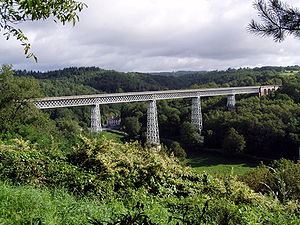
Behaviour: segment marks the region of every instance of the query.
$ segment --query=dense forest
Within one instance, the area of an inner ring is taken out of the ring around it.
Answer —
[[[7,224],[299,224],[300,163],[295,161],[299,156],[300,132],[300,66],[228,69],[224,71],[166,73],[160,74],[125,73],[93,67],[83,68],[71,68],[47,72],[23,71],[13,71],[10,65],[3,65],[0,72],[0,203],[0,223]],[[237,105],[235,110],[228,110],[226,106],[226,96],[202,98],[203,128],[201,136],[190,122],[191,103],[189,99],[161,101],[157,103],[160,134],[164,143],[160,152],[145,143],[146,119],[147,104],[142,102],[106,105],[101,106],[102,121],[114,117],[121,117],[121,128],[128,134],[121,144],[90,132],[90,107],[79,107],[47,110],[41,111],[25,100],[37,97],[173,89],[260,85],[265,84],[278,84],[282,86],[279,90],[263,97],[251,95],[237,96]],[[242,177],[229,176],[225,178],[216,178],[206,173],[197,174],[184,164],[184,156],[209,148],[219,149],[228,155],[243,154],[277,160],[267,165],[262,165],[252,172]]]
[[[182,89],[192,88],[246,86],[272,84],[282,85],[281,89],[275,93],[259,98],[255,96],[237,96],[237,107],[235,111],[226,110],[226,97],[202,98],[202,104],[204,129],[201,137],[190,123],[191,114],[191,100],[158,101],[158,115],[161,137],[174,140],[180,143],[186,151],[201,151],[202,147],[217,148],[224,148],[224,145],[231,145],[227,136],[234,135],[233,139],[239,139],[242,143],[235,143],[238,147],[234,150],[229,151],[246,153],[252,155],[276,159],[282,157],[296,159],[299,155],[299,131],[300,75],[300,66],[290,66],[288,67],[272,67],[229,69],[225,71],[195,72],[164,73],[158,74],[125,73],[105,70],[96,67],[80,68],[68,68],[61,70],[46,72],[16,71],[14,75],[22,77],[33,77],[39,80],[42,92],[46,96],[55,96],[102,93],[129,92],[136,91]],[[130,139],[145,141],[147,103],[136,103],[112,105],[102,105],[102,122],[111,117],[120,117],[122,121],[122,127],[129,135]],[[51,119],[75,119],[81,127],[88,127],[90,122],[89,107],[77,109],[70,109],[50,110]]]
[[[300,70],[300,67],[294,66],[295,67],[287,67],[279,69],[278,67],[274,67],[274,69],[266,67],[250,69],[249,68],[233,69],[229,69],[225,71],[196,72],[194,73],[188,72],[187,74],[181,73],[175,73],[159,75],[144,74],[131,72],[125,73],[109,70],[104,70],[96,67],[72,68],[68,68],[61,70],[46,72],[22,71],[16,71],[15,75],[18,76],[33,77],[40,80],[62,81],[89,86],[101,91],[109,93],[121,92],[142,91],[153,90],[178,89],[191,88],[203,85],[220,86],[226,87],[233,86],[247,86],[265,83],[272,84],[280,82],[281,78],[277,75],[285,73],[283,72],[294,72]]]

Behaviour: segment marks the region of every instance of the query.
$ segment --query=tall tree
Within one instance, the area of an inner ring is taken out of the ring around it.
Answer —
[[[287,35],[292,35],[296,37],[300,37],[300,9],[292,7],[281,1],[277,0],[255,0],[254,6],[258,12],[258,14],[263,22],[258,24],[256,21],[252,20],[248,27],[250,31],[262,36],[272,36],[274,40],[279,42],[284,40]]]
[[[35,128],[46,131],[48,128],[49,132],[52,128],[51,122],[47,119],[47,115],[43,113],[27,101],[26,99],[36,98],[41,96],[40,90],[39,83],[36,79],[32,78],[26,78],[14,77],[13,74],[12,66],[8,65],[2,65],[0,68],[0,122],[0,134],[9,133],[19,133],[21,127],[28,126],[27,128],[31,129]]]
[[[223,141],[223,148],[225,152],[230,153],[242,153],[246,145],[245,139],[244,139],[243,135],[240,135],[234,128],[230,128],[227,132]]]
[[[24,47],[24,51],[27,57],[32,57],[36,58],[33,54],[29,52],[30,48],[30,44],[26,36],[21,29],[17,29],[17,24],[27,21],[31,21],[44,20],[52,17],[55,22],[59,21],[64,24],[68,22],[75,24],[79,19],[78,13],[84,8],[86,7],[86,4],[73,0],[7,0],[0,0],[0,31],[4,31],[4,35],[8,40],[12,36],[19,40]]]

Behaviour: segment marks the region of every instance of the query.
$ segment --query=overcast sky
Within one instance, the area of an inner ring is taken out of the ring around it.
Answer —
[[[229,68],[250,67],[269,65],[294,65],[300,63],[300,39],[290,37],[281,43],[274,43],[272,38],[265,38],[257,37],[251,33],[247,32],[247,26],[252,18],[257,19],[256,12],[252,5],[254,0],[84,0],[88,6],[80,15],[80,21],[74,28],[70,25],[65,26],[55,23],[50,20],[22,24],[22,28],[29,37],[32,45],[32,49],[39,59],[38,63],[24,57],[22,48],[18,42],[12,39],[6,41],[4,37],[0,37],[0,63],[12,64],[15,69],[22,69],[47,71],[72,66],[97,66],[104,69],[113,69],[119,71],[135,71],[144,72],[190,70],[221,70]],[[300,7],[299,1],[289,0],[288,2],[296,6]]]

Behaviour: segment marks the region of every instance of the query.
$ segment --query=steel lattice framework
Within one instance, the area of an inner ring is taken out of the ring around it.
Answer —
[[[192,98],[192,112],[191,121],[199,131],[200,135],[201,134],[202,128],[202,121],[201,104],[200,97],[195,97],[197,98]]]
[[[101,121],[100,110],[99,104],[92,106],[91,115],[91,130],[97,133],[102,131]]]
[[[149,102],[149,106],[147,112],[147,139],[150,144],[155,145],[159,144],[159,135],[158,122],[157,113],[156,100],[154,100]]]
[[[37,108],[42,109],[81,106],[92,106],[91,121],[91,129],[97,132],[101,131],[101,118],[99,105],[102,104],[123,103],[127,102],[150,101],[147,113],[147,140],[152,144],[159,144],[159,139],[158,124],[157,117],[156,100],[187,98],[192,98],[192,122],[201,133],[202,127],[202,119],[200,97],[228,95],[227,106],[233,110],[235,107],[235,95],[240,94],[259,94],[259,96],[267,94],[272,90],[276,90],[281,86],[275,85],[267,85],[265,86],[255,86],[241,87],[219,88],[198,89],[178,90],[156,91],[121,93],[90,95],[71,96],[53,97],[32,99],[28,100],[34,104]]]
[[[233,93],[232,95],[228,95],[227,100],[227,107],[230,109],[235,109],[236,102],[235,97],[235,96]]]

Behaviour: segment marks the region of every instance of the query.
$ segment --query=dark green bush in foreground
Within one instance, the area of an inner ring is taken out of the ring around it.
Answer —
[[[13,141],[0,143],[0,176],[2,180],[6,180],[13,184],[28,184],[35,187],[0,185],[3,190],[0,193],[0,222],[4,224],[39,224],[136,224],[299,224],[299,206],[296,201],[287,201],[283,204],[276,199],[256,193],[247,186],[233,177],[226,180],[217,180],[205,174],[199,175],[193,173],[191,169],[180,164],[175,157],[169,157],[164,153],[157,152],[155,148],[143,148],[137,143],[120,144],[98,138],[92,139],[82,138],[81,143],[66,153],[53,146],[49,146],[49,150],[37,150],[39,147],[19,139]],[[58,191],[53,187],[65,189],[65,191]],[[66,193],[74,192],[75,196]]]

